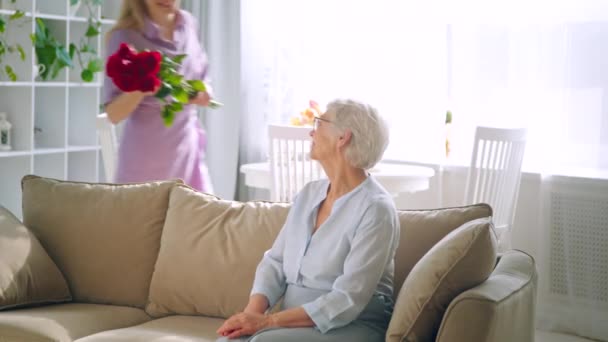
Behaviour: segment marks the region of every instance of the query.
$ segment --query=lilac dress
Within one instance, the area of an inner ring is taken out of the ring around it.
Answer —
[[[119,145],[118,166],[115,180],[120,183],[173,179],[179,178],[192,187],[205,192],[207,182],[204,178],[201,162],[206,144],[204,132],[197,118],[195,105],[187,105],[182,112],[177,113],[172,126],[166,128],[161,117],[161,102],[153,96],[147,96],[126,120],[121,141]],[[195,19],[187,11],[180,11],[176,18],[176,26],[172,42],[161,38],[159,27],[147,17],[143,33],[135,30],[123,29],[114,31],[108,41],[106,59],[117,50],[122,42],[128,43],[139,51],[146,49],[159,51],[169,56],[187,54],[180,71],[187,79],[205,79],[207,71],[207,58],[198,39]],[[106,75],[104,82],[104,104],[107,104],[122,93]]]

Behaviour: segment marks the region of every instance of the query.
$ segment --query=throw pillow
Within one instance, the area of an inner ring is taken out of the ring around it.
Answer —
[[[242,310],[247,304],[256,269],[265,251],[271,247],[287,216],[289,205],[285,203],[257,202],[242,202],[222,200],[214,196],[197,192],[186,186],[177,186],[172,190],[158,258],[150,286],[149,301],[145,312],[154,317],[160,317],[172,314],[189,315],[201,315],[225,318]]]
[[[0,205],[0,310],[24,306],[47,303],[54,303],[70,301],[71,297],[67,284],[62,274],[41,245],[36,237],[9,211]]]
[[[143,308],[146,303],[150,281],[158,253],[162,228],[164,223],[171,190],[179,181],[166,181],[126,184],[107,184],[63,181],[26,175],[22,181],[24,222],[38,238],[51,257],[63,272],[75,301],[89,303],[132,306]]]
[[[449,233],[467,222],[480,218],[488,217],[492,216],[492,209],[488,204],[480,203],[478,204],[456,207],[442,208],[423,210],[398,210],[401,230],[399,247],[396,252],[395,261],[394,298],[396,298],[404,281],[416,263],[435,245]]]
[[[436,334],[446,309],[451,301],[462,292],[479,284],[486,280],[494,268],[496,260],[496,240],[491,218],[483,218],[468,222],[451,232],[428,251],[414,267],[401,288],[387,333],[386,341],[435,341]]]

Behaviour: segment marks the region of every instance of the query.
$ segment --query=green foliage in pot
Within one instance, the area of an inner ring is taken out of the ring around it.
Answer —
[[[44,80],[56,78],[59,73],[63,68],[68,67],[73,68],[75,59],[80,66],[81,72],[81,79],[85,82],[90,82],[94,80],[94,74],[103,70],[103,62],[94,46],[92,39],[101,34],[101,23],[96,15],[97,11],[104,1],[100,0],[70,0],[70,5],[74,6],[81,2],[82,4],[86,5],[88,10],[87,27],[83,37],[81,37],[77,43],[71,43],[67,48],[57,40],[46,26],[44,21],[40,19],[36,19],[36,32],[31,37],[34,44],[38,63],[45,66],[40,76]]]
[[[30,36],[31,40],[34,45],[37,59],[37,64],[41,64],[45,66],[39,76],[44,80],[48,80],[49,76],[54,79],[64,67],[73,67],[72,59],[70,57],[64,45],[57,40],[52,34],[42,19],[38,18],[37,17],[35,33]]]

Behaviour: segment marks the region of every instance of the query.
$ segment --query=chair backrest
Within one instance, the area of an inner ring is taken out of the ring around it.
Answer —
[[[472,158],[468,174],[465,195],[465,204],[470,204],[483,202],[491,205],[493,209],[493,222],[500,236],[504,229],[510,230],[513,222],[520,184],[521,176],[521,169],[526,142],[527,129],[509,129],[482,127],[477,127],[475,137]]]
[[[270,188],[272,201],[291,202],[293,198],[302,187],[309,182],[325,176],[318,162],[310,159],[310,145],[311,147],[310,127],[269,125],[268,129],[269,139],[269,159],[271,179],[271,186]]]
[[[101,147],[102,157],[104,166],[104,170],[106,178],[106,182],[113,182],[114,180],[117,161],[117,148],[118,146],[114,126],[108,118],[106,112],[98,115],[96,123],[99,140]]]

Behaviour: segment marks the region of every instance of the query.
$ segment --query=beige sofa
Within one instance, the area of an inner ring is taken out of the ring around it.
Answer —
[[[290,207],[284,203],[227,201],[197,192],[177,182],[157,182],[123,185],[77,183],[27,176],[23,180],[23,225],[6,210],[0,211],[0,341],[215,341],[215,331],[225,318],[241,309],[247,301],[256,266],[264,251],[270,247]],[[386,341],[533,341],[536,276],[534,261],[528,254],[514,250],[497,256],[490,221],[491,207],[482,204],[472,206],[429,210],[400,210],[401,240],[396,256],[395,309]]]

